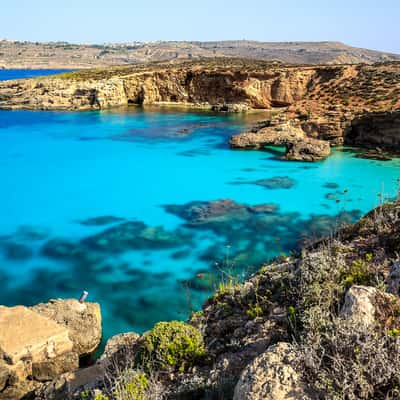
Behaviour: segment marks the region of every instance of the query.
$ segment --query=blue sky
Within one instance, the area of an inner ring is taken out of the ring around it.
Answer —
[[[309,41],[330,40],[341,41],[351,45],[400,53],[400,0],[394,0],[321,0],[317,1],[303,0],[233,0],[229,1],[217,0],[186,1],[178,0],[5,0],[0,6],[0,38],[39,41],[59,40],[96,43],[112,42],[168,40],[212,40],[249,39],[265,41]]]

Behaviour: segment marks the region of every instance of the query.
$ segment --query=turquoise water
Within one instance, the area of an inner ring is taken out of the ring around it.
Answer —
[[[345,217],[353,220],[379,203],[379,192],[388,198],[396,193],[400,160],[384,162],[356,158],[353,151],[335,151],[329,159],[320,163],[300,163],[279,161],[276,148],[266,152],[230,150],[227,145],[228,138],[263,116],[226,115],[161,108],[132,108],[109,111],[80,112],[0,111],[0,250],[1,304],[32,304],[56,297],[79,297],[82,290],[89,290],[89,300],[99,302],[102,307],[105,337],[124,331],[144,331],[160,320],[183,319],[207,297],[220,279],[227,274],[243,276],[269,258],[295,249],[304,237],[326,233]],[[205,202],[228,198],[234,201],[212,218],[203,213]]]

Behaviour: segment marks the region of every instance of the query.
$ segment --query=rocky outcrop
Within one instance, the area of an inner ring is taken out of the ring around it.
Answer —
[[[362,114],[353,119],[345,131],[344,140],[348,144],[387,148],[400,151],[400,111],[387,111],[389,112],[369,113]]]
[[[232,148],[249,149],[260,149],[266,146],[285,146],[286,150],[285,159],[295,161],[319,161],[329,156],[330,152],[330,146],[329,142],[308,137],[302,128],[294,125],[286,121],[282,122],[279,118],[270,121],[267,127],[264,127],[258,131],[244,133],[231,137],[230,144]]]
[[[0,399],[19,399],[35,391],[45,382],[50,381],[64,373],[78,369],[80,357],[93,353],[97,348],[101,339],[101,322],[99,305],[91,303],[80,303],[76,300],[54,300],[49,303],[29,308],[21,306],[11,307],[0,307]]]
[[[318,161],[324,159],[330,155],[330,146],[329,142],[321,140],[310,138],[304,138],[303,140],[290,143],[287,143],[286,148],[286,159],[294,161]]]
[[[256,358],[245,368],[235,388],[233,400],[309,400],[315,398],[307,393],[306,386],[302,381],[300,376],[295,370],[292,365],[296,358],[296,354],[292,349],[290,344],[282,342],[270,347],[267,351]]]
[[[82,303],[73,299],[65,300],[51,300],[47,303],[37,305],[31,308],[31,310],[53,321],[66,328],[73,343],[73,350],[81,356],[93,353],[97,348],[101,340],[102,332],[100,306],[96,303]]]
[[[372,287],[354,285],[347,291],[344,304],[341,311],[341,315],[343,318],[350,319],[359,324],[362,324],[366,326],[374,326],[379,319],[382,306],[382,304],[392,304],[396,302],[396,297],[387,293],[383,293],[376,288]]]

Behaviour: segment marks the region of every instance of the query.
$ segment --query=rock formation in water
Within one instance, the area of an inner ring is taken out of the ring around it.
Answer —
[[[0,108],[7,109],[81,110],[98,109],[135,104],[177,104],[212,108],[219,111],[238,112],[253,109],[273,109],[278,112],[268,120],[247,132],[232,138],[231,145],[236,148],[258,148],[273,144],[287,146],[287,159],[308,161],[321,159],[329,155],[329,145],[354,144],[400,151],[400,63],[395,62],[367,65],[299,66],[270,62],[230,59],[208,60],[167,64],[163,63],[68,73],[57,76],[24,80],[0,82]]]
[[[96,345],[98,329],[93,332],[86,322],[86,312],[76,308],[86,306],[76,302],[54,302],[33,307],[1,308],[0,313],[1,326],[14,327],[21,334],[15,337],[10,330],[0,330],[0,348],[2,352],[0,399],[15,399],[24,392],[9,392],[15,383],[28,385],[37,400],[93,399],[97,400],[154,399],[300,400],[344,398],[366,400],[394,399],[398,397],[400,350],[400,263],[398,256],[400,241],[400,202],[396,201],[378,207],[355,224],[341,229],[336,235],[313,242],[296,255],[279,257],[242,283],[232,277],[223,280],[215,294],[205,302],[202,310],[193,314],[188,322],[162,322],[141,336],[131,333],[117,335],[108,341],[104,353],[93,365],[70,372],[77,364],[76,351],[80,354],[92,351]],[[191,205],[187,217],[202,220],[219,216],[220,210],[233,207],[229,202],[218,202],[212,209],[203,205]],[[83,334],[89,331],[91,339],[82,347]],[[76,330],[77,315],[85,329]],[[98,317],[91,320],[97,327]],[[64,310],[72,309],[73,317]],[[6,397],[7,393],[13,393],[14,397]]]

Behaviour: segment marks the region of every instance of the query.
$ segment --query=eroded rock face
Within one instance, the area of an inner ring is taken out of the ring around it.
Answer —
[[[256,358],[245,368],[236,386],[233,399],[236,400],[309,400],[313,398],[307,393],[306,388],[299,375],[294,369],[292,365],[296,357],[295,353],[291,349],[291,344],[282,342],[270,347],[267,351]]]
[[[98,304],[88,303],[82,304],[75,300],[54,300],[49,303],[29,308],[24,306],[8,307],[0,306],[0,390],[2,399],[19,399],[34,392],[45,382],[50,381],[62,374],[75,370],[79,367],[79,358],[84,355],[90,354],[96,350],[100,342],[101,336],[101,323],[100,310]]]
[[[368,113],[354,118],[345,133],[345,140],[347,144],[379,146],[400,151],[400,111],[394,112]]]

